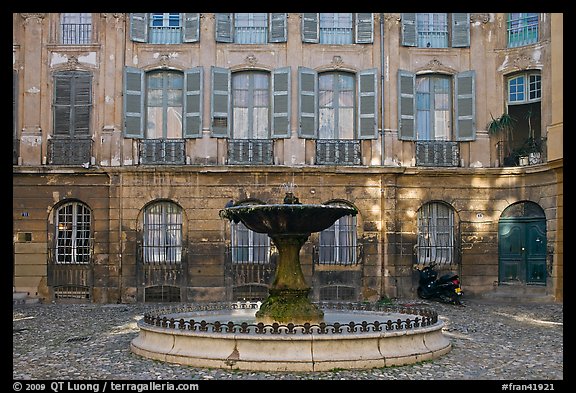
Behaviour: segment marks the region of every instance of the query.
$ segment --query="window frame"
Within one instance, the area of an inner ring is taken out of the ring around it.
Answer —
[[[54,214],[54,263],[59,265],[74,264],[90,265],[92,258],[92,225],[93,219],[91,210],[85,203],[78,201],[71,201],[62,204],[57,207]],[[84,217],[88,219],[79,220],[79,217]],[[65,209],[70,209],[70,212],[66,212]],[[70,220],[66,220],[65,217],[70,217]],[[64,251],[69,248],[68,254]]]
[[[419,265],[426,265],[435,262],[439,265],[451,265],[457,263],[457,241],[456,236],[457,230],[455,209],[452,206],[442,201],[431,201],[424,204],[418,209],[417,216],[417,227],[416,260]],[[446,239],[448,244],[441,244],[438,238],[442,234]],[[439,225],[438,220],[448,220],[448,225]],[[443,209],[446,214],[444,216],[440,216],[438,209]],[[438,230],[443,228],[443,232]]]
[[[160,200],[149,204],[145,207],[143,212],[142,233],[142,249],[141,260],[144,265],[177,265],[183,262],[184,235],[183,228],[183,209],[177,204],[171,201],[165,200]],[[157,222],[150,222],[152,217],[151,214],[155,214],[158,218]],[[153,231],[150,229],[153,225],[158,228]],[[153,212],[154,209],[159,209],[159,212]],[[148,244],[152,240],[152,244]],[[154,243],[157,239],[158,243]]]
[[[542,82],[541,73],[538,71],[525,71],[527,72],[515,73],[507,77],[506,81],[507,91],[507,105],[518,105],[530,103],[541,102],[542,100]],[[521,87],[523,87],[522,92],[524,99],[516,100],[511,100],[511,94],[512,82],[520,78],[524,78],[524,82]],[[530,94],[533,92],[539,92],[539,96],[534,98],[530,98]],[[539,87],[531,91],[531,85],[535,84]],[[536,77],[539,79],[533,83],[531,80],[532,77]]]
[[[262,265],[270,263],[270,256],[271,244],[270,237],[265,234],[255,232],[246,227],[242,222],[235,223],[230,221],[231,247],[231,260],[233,264],[257,264]]]
[[[63,45],[89,45],[93,43],[93,33],[94,33],[92,13],[61,13],[59,21],[59,43]],[[65,35],[68,32],[72,32],[76,38],[69,40],[74,42],[66,42]]]
[[[506,21],[506,31],[507,47],[510,48],[520,47],[530,45],[539,42],[540,28],[540,17],[539,13],[508,13]],[[535,37],[529,39],[530,30],[535,26]],[[523,36],[529,37],[522,39],[518,38],[511,40],[512,34],[516,34],[518,37]],[[536,18],[535,24],[528,20],[532,18]],[[514,22],[518,23],[518,26],[511,26]],[[513,19],[513,15],[518,15],[519,18]]]
[[[318,242],[318,265],[338,265],[349,266],[358,264],[358,260],[357,249],[358,245],[357,232],[357,217],[352,215],[348,215],[342,217],[337,220],[328,228],[319,233]]]

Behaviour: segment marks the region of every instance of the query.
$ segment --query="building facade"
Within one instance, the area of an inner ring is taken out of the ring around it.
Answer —
[[[563,301],[563,91],[562,14],[536,13],[130,13],[13,13],[13,289],[44,301],[146,302],[262,299],[273,275],[277,252],[267,237],[219,218],[219,211],[228,203],[279,203],[288,188],[304,203],[350,204],[360,210],[358,216],[342,218],[324,232],[312,234],[302,250],[301,262],[315,301],[374,301],[384,297],[413,297],[416,293],[419,267],[436,261],[441,269],[459,272],[465,296],[514,296]]]

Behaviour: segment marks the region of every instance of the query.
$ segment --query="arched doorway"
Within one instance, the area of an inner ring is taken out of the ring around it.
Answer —
[[[510,284],[514,283],[521,284],[546,285],[547,272],[546,267],[546,251],[547,247],[546,228],[546,219],[543,209],[535,203],[527,201],[523,201],[514,204],[505,209],[499,220],[499,284]]]

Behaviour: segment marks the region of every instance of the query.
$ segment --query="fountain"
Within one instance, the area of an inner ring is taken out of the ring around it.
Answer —
[[[368,368],[407,364],[436,358],[450,351],[451,344],[442,333],[443,323],[434,311],[426,308],[385,306],[367,303],[313,303],[309,298],[310,287],[306,284],[300,263],[299,252],[311,234],[328,228],[344,215],[357,215],[357,210],[350,206],[326,204],[302,204],[291,192],[287,192],[282,204],[244,204],[228,206],[220,211],[221,218],[242,223],[252,231],[267,234],[278,250],[278,261],[275,278],[269,289],[269,295],[262,304],[248,302],[200,304],[161,309],[148,313],[139,322],[140,333],[131,343],[132,352],[153,359],[199,367],[225,368],[264,371],[316,371],[340,368]]]

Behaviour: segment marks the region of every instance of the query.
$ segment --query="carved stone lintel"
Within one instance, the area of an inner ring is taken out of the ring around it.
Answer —
[[[20,16],[24,19],[25,23],[27,23],[32,20],[36,21],[38,23],[42,23],[43,19],[45,18],[47,14],[45,13],[20,13]]]
[[[430,60],[426,65],[418,69],[417,71],[424,71],[441,72],[451,74],[455,74],[456,70],[443,64],[436,58]]]
[[[490,14],[488,13],[473,13],[471,14],[470,15],[470,22],[474,23],[479,22],[483,24],[485,24],[489,22],[490,18]]]
[[[530,56],[523,53],[520,53],[513,61],[514,67],[515,67],[520,70],[524,70],[529,68],[534,65],[534,61]]]
[[[342,68],[342,67],[344,63],[342,57],[338,55],[335,56],[334,55],[331,63],[333,67],[333,68],[338,69]]]

